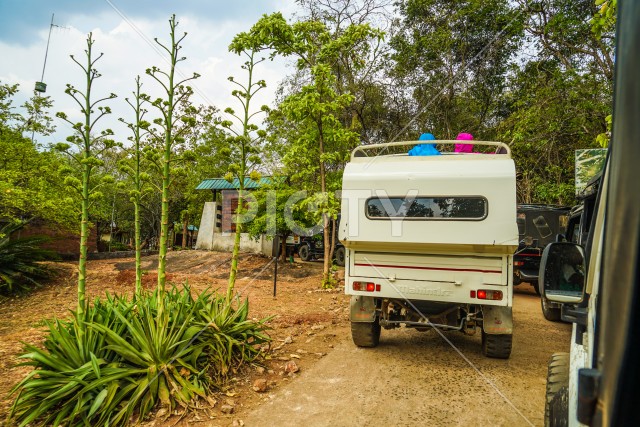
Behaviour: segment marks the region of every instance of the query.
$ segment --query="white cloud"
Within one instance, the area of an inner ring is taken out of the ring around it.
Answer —
[[[65,20],[66,29],[54,28],[51,37],[44,79],[48,86],[46,94],[54,100],[54,111],[64,111],[74,120],[81,119],[77,104],[64,92],[67,83],[72,83],[78,90],[85,91],[83,70],[69,58],[72,54],[82,64],[86,63],[85,55],[87,31],[92,31],[94,41],[94,59],[101,51],[105,55],[95,64],[102,77],[96,80],[93,92],[94,100],[114,92],[119,98],[108,103],[114,112],[112,116],[103,120],[101,124],[114,130],[118,139],[124,141],[128,135],[127,130],[116,118],[130,114],[130,109],[123,98],[131,97],[135,86],[134,80],[137,75],[142,75],[143,90],[153,97],[161,96],[158,84],[145,74],[145,69],[154,65],[166,70],[168,65],[165,58],[159,55],[153,41],[154,37],[168,44],[169,25],[167,19],[150,20],[142,18],[130,19],[130,24],[112,11],[105,11],[92,16],[72,15]],[[234,20],[214,22],[211,17],[184,16],[179,18],[178,34],[187,33],[182,52],[188,59],[178,65],[181,76],[189,76],[196,71],[202,76],[191,84],[197,92],[193,99],[196,104],[213,104],[221,110],[229,106],[237,110],[241,107],[229,92],[235,88],[227,79],[231,74],[240,82],[246,81],[246,72],[240,68],[245,59],[228,51],[228,46],[237,32],[248,30],[253,23]],[[40,80],[49,28],[38,32],[37,40],[27,45],[8,44],[0,40],[0,56],[11,59],[0,62],[0,80],[4,83],[20,83],[21,93],[15,104],[20,104],[30,96],[35,82]],[[278,83],[287,72],[284,60],[264,61],[257,67],[254,79],[265,79],[268,85],[255,100],[253,105],[257,111],[262,104],[272,104]],[[40,137],[40,142],[46,143],[64,140],[70,131],[69,126],[56,119],[57,131],[52,137]],[[290,1],[280,0],[283,6],[290,5]]]

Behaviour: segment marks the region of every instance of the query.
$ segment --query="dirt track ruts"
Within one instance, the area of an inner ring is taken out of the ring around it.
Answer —
[[[243,420],[246,426],[353,426],[357,425],[428,426],[464,425],[469,426],[510,426],[543,425],[544,399],[547,361],[553,352],[568,351],[570,325],[545,321],[541,314],[539,300],[527,285],[521,285],[522,291],[516,291],[514,303],[514,343],[511,358],[507,360],[488,359],[482,356],[480,349],[480,334],[471,337],[452,331],[445,335],[475,367],[470,366],[436,331],[422,332],[406,329],[383,331],[379,347],[372,349],[357,348],[351,341],[346,327],[343,340],[326,357],[287,386],[279,390],[264,403],[246,416]],[[504,398],[488,383],[487,378],[502,393]]]

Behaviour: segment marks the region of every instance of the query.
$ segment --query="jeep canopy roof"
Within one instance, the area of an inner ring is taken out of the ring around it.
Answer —
[[[356,153],[371,148],[380,148],[386,145],[358,147],[352,154],[351,162],[346,165],[343,177],[342,221],[339,237],[346,247],[355,249],[398,250],[435,250],[513,254],[518,244],[516,220],[516,188],[515,165],[505,144],[468,141],[476,145],[496,145],[506,154],[464,154],[444,153],[440,156],[409,156],[405,154],[380,155],[375,157],[361,157]],[[422,142],[386,143],[390,146],[418,144]],[[436,141],[456,143],[460,141]]]

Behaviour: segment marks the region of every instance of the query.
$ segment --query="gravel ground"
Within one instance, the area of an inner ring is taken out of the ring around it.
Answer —
[[[251,412],[243,421],[246,426],[351,426],[374,425],[415,426],[419,425],[440,426],[462,425],[467,426],[543,426],[544,398],[547,361],[553,352],[569,350],[570,325],[546,322],[540,311],[539,298],[524,284],[524,292],[517,292],[514,303],[515,334],[511,358],[507,360],[488,359],[481,355],[479,334],[470,337],[452,331],[444,335],[452,344],[447,343],[436,331],[423,332],[407,329],[383,331],[379,347],[372,349],[357,348],[346,335],[332,352],[294,382],[283,388],[265,404]]]

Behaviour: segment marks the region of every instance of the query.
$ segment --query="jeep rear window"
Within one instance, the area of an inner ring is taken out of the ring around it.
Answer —
[[[368,218],[377,219],[405,218],[410,219],[442,219],[465,220],[483,220],[487,214],[487,199],[479,196],[461,197],[402,197],[369,198],[366,202],[366,214]]]

